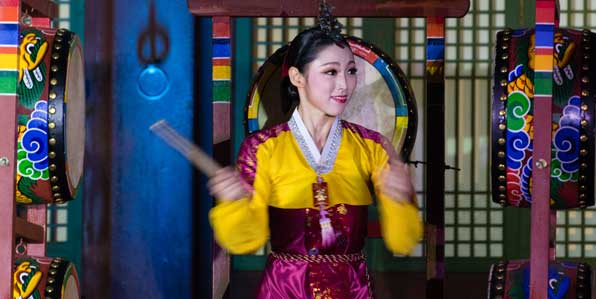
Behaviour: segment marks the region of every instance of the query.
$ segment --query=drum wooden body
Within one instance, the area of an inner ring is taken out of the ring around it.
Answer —
[[[60,203],[73,199],[76,195],[82,180],[85,137],[85,102],[83,58],[80,42],[76,35],[66,30],[35,28],[25,28],[21,33],[19,78],[18,87],[19,100],[17,109],[18,119],[16,197],[17,203]]]
[[[566,29],[555,29],[555,36],[553,80],[552,149],[550,192],[551,196],[550,203],[552,209],[583,208],[594,204],[594,97],[596,90],[596,68],[593,61],[596,57],[596,35],[588,31],[581,31]],[[492,115],[492,179],[493,201],[506,205],[529,207],[532,201],[533,136],[534,78],[542,74],[534,71],[534,30],[526,29],[499,31],[497,38],[496,61]]]
[[[548,273],[549,287],[548,294],[548,299],[586,299],[591,298],[591,293],[592,269],[588,264],[584,263],[564,262],[559,261],[550,263]],[[503,261],[496,264],[492,265],[489,275],[488,299],[524,299],[529,298],[529,284],[530,276],[529,272],[530,262],[527,260],[518,260],[514,261]]]
[[[15,269],[13,281],[13,299],[80,299],[80,292],[78,276],[74,264],[61,258],[31,257],[25,257],[17,258],[15,265]]]
[[[379,49],[372,45],[360,39],[352,37],[346,37],[355,56],[358,73],[358,83],[341,117],[345,120],[359,124],[381,133],[390,140],[401,155],[403,159],[408,159],[413,147],[416,135],[417,125],[417,112],[415,98],[411,87],[404,74],[395,62]],[[277,51],[262,65],[253,81],[248,97],[246,129],[249,133],[287,121],[291,115],[283,113],[280,96],[281,68],[284,56],[288,50],[286,45]]]

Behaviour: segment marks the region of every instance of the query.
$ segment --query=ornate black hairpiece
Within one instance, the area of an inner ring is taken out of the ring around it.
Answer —
[[[338,43],[343,40],[341,33],[343,26],[332,14],[331,12],[334,8],[327,3],[326,0],[322,0],[320,3],[319,14],[319,25],[321,30]]]

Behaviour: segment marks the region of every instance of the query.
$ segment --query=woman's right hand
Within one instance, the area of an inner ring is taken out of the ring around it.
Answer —
[[[211,195],[223,201],[232,201],[247,197],[252,193],[252,188],[240,176],[238,172],[230,167],[225,167],[217,170],[214,176],[209,179],[208,186]]]

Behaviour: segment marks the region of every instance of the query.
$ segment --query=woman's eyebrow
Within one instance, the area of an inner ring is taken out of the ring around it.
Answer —
[[[340,63],[338,62],[328,62],[320,65],[322,68],[322,66],[333,65],[340,65]],[[352,60],[347,63],[349,64],[355,64],[355,62],[356,61]]]

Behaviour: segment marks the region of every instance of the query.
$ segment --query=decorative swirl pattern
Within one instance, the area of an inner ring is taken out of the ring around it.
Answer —
[[[33,179],[49,179],[48,167],[47,120],[47,101],[41,100],[35,104],[35,110],[31,113],[31,117],[27,123],[26,129],[19,141],[17,154],[18,158],[17,171],[21,176]]]
[[[507,125],[508,131],[516,132],[523,130],[526,124],[525,116],[530,112],[531,108],[531,103],[527,95],[521,91],[515,91],[509,94],[507,102]]]

